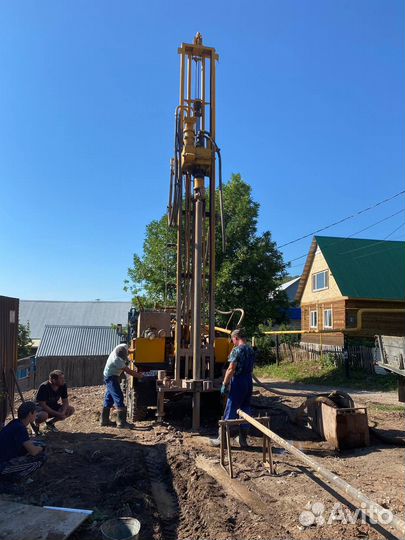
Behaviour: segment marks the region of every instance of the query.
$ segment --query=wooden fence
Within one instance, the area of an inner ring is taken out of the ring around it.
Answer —
[[[74,357],[49,357],[37,358],[33,364],[30,357],[22,359],[18,362],[17,371],[17,375],[21,389],[24,391],[38,388],[41,383],[47,380],[50,372],[55,369],[59,369],[64,372],[68,387],[94,386],[103,384],[103,371],[107,359],[107,355],[102,356]]]
[[[344,351],[342,347],[330,345],[325,345],[321,348],[318,344],[295,344],[281,343],[278,348],[276,346],[266,349],[274,361],[284,361],[299,362],[305,360],[321,360],[321,358],[328,358],[338,367],[344,366]],[[374,367],[373,348],[364,346],[348,346],[347,348],[349,367],[352,369],[361,369],[369,373],[375,373]]]

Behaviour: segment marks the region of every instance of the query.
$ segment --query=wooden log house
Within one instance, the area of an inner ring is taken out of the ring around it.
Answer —
[[[302,329],[309,331],[300,338],[302,343],[320,343],[320,337],[315,332],[327,331],[322,336],[322,344],[327,345],[343,346],[354,338],[373,339],[376,334],[405,336],[405,242],[380,240],[314,236],[298,288],[296,298],[301,307]]]

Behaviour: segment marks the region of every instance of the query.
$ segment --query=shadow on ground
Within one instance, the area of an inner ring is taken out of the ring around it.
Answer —
[[[116,517],[131,516],[137,518],[141,523],[140,540],[152,539],[155,532],[160,530],[160,539],[169,540],[177,537],[178,517],[178,503],[166,454],[166,447],[163,443],[150,446],[140,444],[134,440],[123,440],[120,436],[107,433],[73,433],[61,432],[48,438],[48,461],[32,478],[32,482],[24,484],[24,494],[20,496],[7,496],[8,500],[29,504],[80,508],[93,510],[93,515],[71,536],[72,540],[93,540],[101,537],[99,530],[101,524],[108,519]]]

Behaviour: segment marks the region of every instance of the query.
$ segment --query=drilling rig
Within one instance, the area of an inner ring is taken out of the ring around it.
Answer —
[[[174,156],[171,161],[170,189],[168,211],[168,224],[177,230],[176,306],[174,314],[170,310],[150,311],[141,311],[138,316],[132,312],[132,337],[130,350],[134,363],[144,374],[143,380],[131,380],[127,390],[129,415],[135,420],[140,408],[157,403],[157,419],[161,421],[165,413],[165,402],[173,397],[186,392],[192,395],[192,427],[196,432],[200,426],[201,394],[218,393],[222,379],[222,372],[232,346],[229,338],[230,330],[215,327],[215,228],[217,215],[216,202],[216,165],[218,161],[219,201],[223,246],[225,241],[222,201],[221,155],[216,140],[216,63],[219,58],[214,48],[204,46],[201,34],[197,33],[192,44],[183,43],[178,50],[180,57],[180,98],[175,114]],[[231,315],[227,327],[234,313],[240,310],[219,313]]]

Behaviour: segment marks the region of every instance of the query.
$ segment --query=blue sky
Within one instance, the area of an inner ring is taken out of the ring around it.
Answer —
[[[27,299],[74,300],[123,300],[129,297],[121,289],[134,252],[141,252],[146,224],[165,213],[173,138],[173,113],[178,101],[179,73],[177,47],[201,31],[205,43],[216,48],[220,55],[217,73],[217,143],[221,146],[225,179],[237,171],[252,185],[254,198],[261,204],[259,230],[270,230],[279,246],[387,198],[404,189],[404,5],[402,0],[261,0],[224,2],[207,0],[201,8],[187,1],[22,1],[1,3],[0,30],[0,254],[0,294]],[[404,194],[324,233],[333,236],[347,236],[385,219],[358,237],[404,240]],[[309,238],[282,248],[286,261],[307,253]],[[301,273],[303,258],[292,263],[291,274]]]

